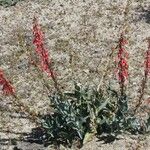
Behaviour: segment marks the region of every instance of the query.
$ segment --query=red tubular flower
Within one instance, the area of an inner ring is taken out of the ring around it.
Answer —
[[[10,83],[10,82],[5,79],[4,75],[2,70],[0,70],[0,84],[2,87],[3,94],[8,95],[13,95],[14,93],[14,89]]]
[[[146,51],[145,64],[145,77],[150,76],[150,41],[149,39],[149,43],[148,50]]]
[[[36,18],[34,18],[33,27],[33,36],[34,34],[33,44],[34,44],[36,48],[35,47],[36,52],[40,59],[41,67],[41,69],[45,72],[50,76],[53,77],[54,75],[54,73],[51,67],[51,62],[49,58],[48,51],[44,46],[44,37],[40,27]]]
[[[119,49],[116,61],[117,65],[117,75],[119,82],[119,84],[122,84],[124,86],[128,78],[128,65],[127,61],[128,55],[127,51],[125,50],[123,46],[128,43],[127,42],[124,38],[122,33],[121,36],[119,40],[119,46],[118,44]]]

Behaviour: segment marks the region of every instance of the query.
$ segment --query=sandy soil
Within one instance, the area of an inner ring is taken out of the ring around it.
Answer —
[[[48,49],[54,64],[54,68],[57,74],[59,83],[62,89],[67,90],[73,87],[73,80],[86,85],[98,86],[102,75],[105,69],[105,65],[109,57],[112,47],[116,46],[120,34],[124,28],[124,24],[126,28],[126,36],[128,40],[128,45],[126,48],[129,53],[129,64],[130,78],[128,86],[128,93],[130,97],[131,105],[133,105],[136,99],[143,74],[144,53],[147,49],[147,43],[145,39],[150,37],[150,5],[149,0],[133,0],[128,7],[126,0],[42,0],[25,0],[19,2],[14,6],[5,8],[0,5],[0,68],[4,70],[6,75],[15,87],[17,95],[21,101],[27,105],[33,110],[42,114],[46,114],[49,110],[49,106],[48,93],[54,90],[52,80],[43,74],[31,64],[30,58],[36,59],[32,42],[32,27],[33,17],[35,16],[39,18],[39,22],[45,34],[45,44]],[[13,97],[5,97],[0,92],[0,150],[11,150],[16,146],[24,150],[45,150],[51,148],[45,148],[41,145],[20,141],[23,134],[31,132],[31,129],[36,126],[27,119],[20,114],[14,112],[14,105],[12,102]],[[150,136],[143,136],[139,135],[135,136],[123,135],[120,140],[107,144],[99,142],[95,139],[84,146],[82,149],[87,150],[107,150],[149,150],[150,148],[149,142]],[[112,72],[106,77],[106,81],[111,78],[111,83],[114,88],[117,88],[115,79]],[[145,96],[144,97],[146,100],[150,95],[150,80],[149,80]],[[49,92],[44,85],[46,81],[51,88]],[[127,15],[125,15],[125,7],[127,6]]]

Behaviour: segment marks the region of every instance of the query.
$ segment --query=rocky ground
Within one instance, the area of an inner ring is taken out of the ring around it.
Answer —
[[[130,78],[128,86],[128,92],[132,106],[136,100],[143,73],[144,54],[147,49],[147,44],[146,40],[150,35],[150,5],[149,0],[134,0],[130,1],[124,0],[78,0],[25,0],[23,1],[19,1],[16,5],[8,7],[0,6],[0,68],[3,69],[7,77],[12,83],[15,88],[17,96],[23,103],[27,105],[33,110],[42,114],[46,114],[49,110],[49,106],[48,93],[54,90],[53,88],[53,84],[50,78],[49,78],[34,66],[31,63],[31,58],[36,59],[32,42],[32,25],[34,16],[38,17],[41,27],[45,34],[45,44],[48,49],[51,56],[55,71],[57,73],[58,81],[62,89],[67,90],[73,87],[73,79],[85,85],[89,84],[96,87],[99,83],[105,69],[105,65],[108,59],[112,48],[116,46],[121,32],[125,29],[125,35],[128,40],[128,45],[126,48],[129,53],[129,64]],[[51,149],[39,144],[22,141],[22,137],[28,133],[30,133],[35,124],[30,122],[27,117],[17,113],[15,113],[15,107],[13,102],[13,97],[8,97],[4,96],[0,92],[0,150],[10,150],[14,149],[31,150],[42,150]],[[95,139],[83,146],[82,150],[107,150],[150,150],[150,145],[149,143],[150,137],[149,135],[138,135],[134,136],[130,135],[122,135],[119,139],[111,143],[104,143]],[[111,78],[111,83],[114,88],[116,88],[116,80],[114,79],[113,71],[106,76],[106,81]],[[150,96],[150,83],[149,81],[144,99],[148,99]],[[49,92],[45,86],[44,85],[46,81],[51,88]],[[150,108],[148,105],[146,109]]]

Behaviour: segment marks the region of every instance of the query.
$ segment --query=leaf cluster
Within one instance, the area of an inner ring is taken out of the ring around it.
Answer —
[[[44,117],[42,121],[42,126],[45,130],[46,136],[47,141],[56,141],[62,143],[68,144],[71,146],[74,140],[77,139],[80,141],[81,145],[88,139],[87,135],[101,135],[102,133],[106,133],[109,135],[116,135],[126,131],[136,134],[137,133],[143,133],[144,129],[141,124],[139,119],[138,119],[129,113],[128,104],[128,100],[126,95],[119,95],[114,89],[113,91],[109,86],[105,92],[101,90],[100,92],[92,88],[79,86],[76,82],[75,87],[73,92],[65,92],[62,94],[56,93],[50,97],[51,104],[54,109],[54,113],[51,114]],[[148,121],[146,126],[149,124]]]

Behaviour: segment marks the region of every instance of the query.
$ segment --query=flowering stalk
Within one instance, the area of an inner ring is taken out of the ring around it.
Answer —
[[[145,67],[145,77],[148,78],[146,77],[150,76],[150,40],[149,38],[148,45],[148,50],[146,52],[145,63],[144,61]]]
[[[38,118],[36,113],[31,111],[29,107],[24,105],[24,103],[22,103],[16,95],[15,92],[14,88],[11,84],[10,81],[7,80],[4,75],[3,71],[0,69],[0,84],[2,87],[3,94],[7,95],[11,95],[16,99],[13,101],[13,105],[14,104],[19,107],[19,109],[23,110],[23,111],[28,113],[29,115],[30,120],[34,121],[35,123],[37,119]]]
[[[127,42],[124,38],[122,33],[121,36],[119,40],[119,42],[118,49],[119,47],[118,55],[116,61],[117,65],[117,69],[116,71],[118,80],[120,85],[120,89],[121,95],[124,95],[124,90],[128,77],[128,66],[127,62],[128,54],[126,50],[124,49],[124,45],[128,43]]]
[[[150,38],[148,41],[148,49],[145,54],[145,56],[146,54],[144,63],[145,67],[144,74],[144,78],[143,78],[141,86],[140,95],[138,101],[138,103],[135,108],[134,112],[136,112],[139,107],[142,103],[143,98],[145,91],[146,85],[148,78],[150,75]]]
[[[0,84],[2,87],[3,94],[8,95],[14,95],[14,88],[13,87],[8,80],[5,79],[3,71],[0,69]]]
[[[54,85],[57,91],[60,91],[58,85],[56,78],[56,77],[52,68],[52,64],[50,59],[49,58],[48,51],[44,46],[44,37],[43,32],[42,32],[37,20],[37,18],[34,18],[33,23],[33,36],[34,34],[33,44],[34,44],[36,48],[35,49],[36,53],[39,57],[41,65],[41,67],[42,71],[47,73],[49,77],[50,76],[51,77],[54,83]]]
[[[128,77],[128,64],[127,62],[128,54],[124,47],[127,42],[122,33],[119,40],[118,49],[119,49],[118,52],[117,56],[116,61],[117,68],[116,69],[117,77],[119,82],[120,88],[120,96],[118,100],[118,109],[117,113],[119,117],[120,116],[122,117],[117,119],[125,118],[124,117],[126,114],[127,116],[128,106],[128,102],[127,97],[125,91],[127,81]]]

